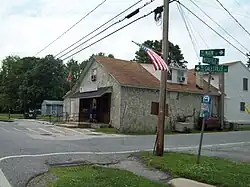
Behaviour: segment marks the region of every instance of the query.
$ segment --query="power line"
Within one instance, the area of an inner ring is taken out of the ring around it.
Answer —
[[[61,38],[63,36],[78,24],[87,17],[98,8],[108,0],[104,0],[93,9],[84,16],[78,21],[69,28],[54,40],[42,49],[37,53],[35,54],[37,55],[39,54],[46,49],[51,45]]]
[[[138,13],[139,13],[140,9],[141,9],[154,1],[154,0],[153,1],[151,0],[151,1],[145,4],[141,7],[137,9],[131,13],[126,16],[122,19],[112,24],[98,33],[87,40],[83,42],[69,51],[57,58],[62,58],[64,56],[68,54],[74,50],[78,48],[86,43],[97,36],[104,32],[113,26],[125,20],[126,19],[128,19],[132,17]],[[171,0],[169,3],[175,2],[177,0]],[[158,6],[158,10],[155,11],[158,11],[159,9],[159,8],[161,9],[161,7],[159,7]],[[154,18],[157,19],[157,17]]]
[[[208,49],[209,47],[207,43],[203,37],[201,33],[198,33],[200,32],[196,30],[195,27],[187,15],[186,16],[187,21],[189,24],[191,29],[191,27],[194,29],[201,39],[206,46]],[[185,16],[185,13],[184,14]]]
[[[183,12],[180,8],[180,5],[178,4],[176,4],[179,12],[184,22],[185,26],[187,30],[191,41],[195,52],[198,60],[199,62],[199,57],[197,48],[194,40],[193,39],[190,31],[184,16]]]
[[[250,34],[240,22],[227,10],[219,0],[216,0],[225,11],[229,14],[240,27],[250,36]]]
[[[82,49],[79,50],[63,59],[64,60],[65,60],[82,51],[101,41],[106,38],[112,35],[128,26],[140,20],[141,19],[146,17],[153,13],[154,13],[157,8],[156,9],[150,12],[149,13],[142,16],[132,21],[116,30],[103,37],[96,41],[90,44]]]
[[[236,42],[242,47],[246,50],[249,51],[247,48],[234,37],[225,29],[217,22],[212,18],[199,6],[192,0],[189,0],[202,12],[212,21],[221,29],[228,35]]]
[[[196,0],[195,1],[205,5],[208,7],[210,7],[221,11],[225,11],[223,10],[225,9],[217,7],[212,5],[208,3],[203,2],[205,1]],[[232,13],[233,14],[244,17],[244,18],[249,19],[250,19],[250,16],[243,14],[239,14],[241,13],[231,11]]]
[[[239,0],[235,0],[236,4],[241,8],[246,10],[244,11],[248,14],[250,13],[245,9],[246,8],[242,6],[238,1]]]
[[[86,35],[84,36],[80,39],[74,43],[72,44],[68,47],[61,51],[57,54],[56,53],[55,57],[61,54],[78,43],[92,34],[101,28],[106,25],[110,22],[114,20],[114,19],[118,17],[130,9],[138,4],[144,0],[140,0],[138,1],[123,11],[112,18],[103,24],[101,25],[97,28]],[[146,4],[148,4],[154,1],[155,0],[151,0],[151,1]]]
[[[213,31],[224,40],[233,47],[245,56],[247,55],[243,52],[233,44],[224,37],[214,29],[210,26],[203,20],[198,16],[194,13],[188,8],[183,4],[181,2],[177,1],[179,4],[187,10],[198,19],[204,24],[208,27]]]

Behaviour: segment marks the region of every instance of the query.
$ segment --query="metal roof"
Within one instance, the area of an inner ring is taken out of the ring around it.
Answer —
[[[43,102],[44,104],[53,105],[63,105],[63,101],[53,100],[44,100]]]

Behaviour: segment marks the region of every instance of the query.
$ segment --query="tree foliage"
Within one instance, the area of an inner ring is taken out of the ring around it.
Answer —
[[[172,44],[174,43],[169,42],[169,49],[168,62],[174,64],[174,63],[177,64],[182,67],[186,67],[186,65],[184,65],[188,62],[184,60],[184,57],[179,46],[177,45]],[[162,40],[158,41],[159,40],[148,40],[144,42],[143,45],[152,49],[159,54],[161,54],[162,50]],[[152,63],[148,56],[144,50],[140,48],[135,54],[136,54],[135,58],[134,60],[140,63]]]
[[[71,73],[72,81],[72,85],[75,84],[79,77],[89,60],[88,59],[80,63],[73,59],[69,60],[65,65],[62,60],[54,58],[52,55],[48,55],[43,58],[29,57],[21,58],[17,56],[9,56],[2,60],[2,66],[0,72],[0,112],[6,112],[10,109],[17,112],[22,112],[26,111],[30,109],[40,108],[43,100],[62,100],[62,98],[70,88],[70,84],[67,81],[67,77],[70,71]],[[96,55],[107,56],[103,53],[99,53]],[[108,57],[115,58],[111,53]]]

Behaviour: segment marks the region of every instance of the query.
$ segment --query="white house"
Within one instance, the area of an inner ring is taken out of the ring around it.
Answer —
[[[237,62],[233,62],[224,64],[224,65],[228,65],[229,67],[228,73],[225,73],[225,95],[226,93],[224,104],[225,111],[224,112],[225,117],[227,121],[231,122],[235,122],[241,124],[250,124],[250,116],[246,110],[245,109],[245,105],[250,107],[250,89],[249,85],[250,73],[249,69],[240,61],[235,61]],[[213,75],[212,73],[212,78],[211,83],[214,87],[219,88],[219,73],[214,73]],[[208,81],[208,75],[204,75],[204,79]]]

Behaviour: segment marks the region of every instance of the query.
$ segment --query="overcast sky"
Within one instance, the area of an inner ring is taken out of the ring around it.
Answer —
[[[97,5],[104,0],[7,0],[9,1],[1,0],[0,13],[0,42],[0,60],[9,55],[33,56],[40,50],[57,37]],[[170,27],[169,40],[175,44],[179,45],[183,53],[185,58],[189,63],[188,67],[192,69],[199,60],[196,54],[200,49],[213,48],[226,48],[226,56],[221,58],[221,62],[225,62],[239,60],[246,62],[244,55],[239,52],[228,44],[202,23],[184,9],[185,13],[194,29],[193,30],[195,36],[197,52],[194,50],[190,38],[177,8],[176,3],[170,3]],[[111,36],[74,56],[75,59],[81,61],[89,57],[91,54],[100,52],[111,53],[117,58],[129,60],[134,59],[134,54],[138,47],[130,41],[134,40],[141,43],[146,40],[159,40],[162,36],[162,25],[156,24],[152,15],[131,25]],[[97,27],[125,9],[138,0],[107,0],[104,4],[64,36],[40,54],[38,56],[44,56],[48,54],[56,54]],[[225,12],[215,0],[193,0],[208,14],[243,44],[246,48],[250,48],[250,36],[236,24],[234,20]],[[224,5],[246,29],[250,31],[250,0],[220,0]],[[247,51],[229,37],[217,26],[212,22],[188,0],[180,0],[184,4],[214,28],[238,47],[245,53]],[[133,18],[134,19],[152,10],[163,3],[163,0],[156,0],[148,6],[142,9],[138,15]],[[91,43],[118,28],[131,21],[131,19],[117,25],[104,33],[95,39],[88,42],[85,46]],[[136,7],[139,7],[150,0],[145,0]],[[124,13],[120,18],[125,17]]]

